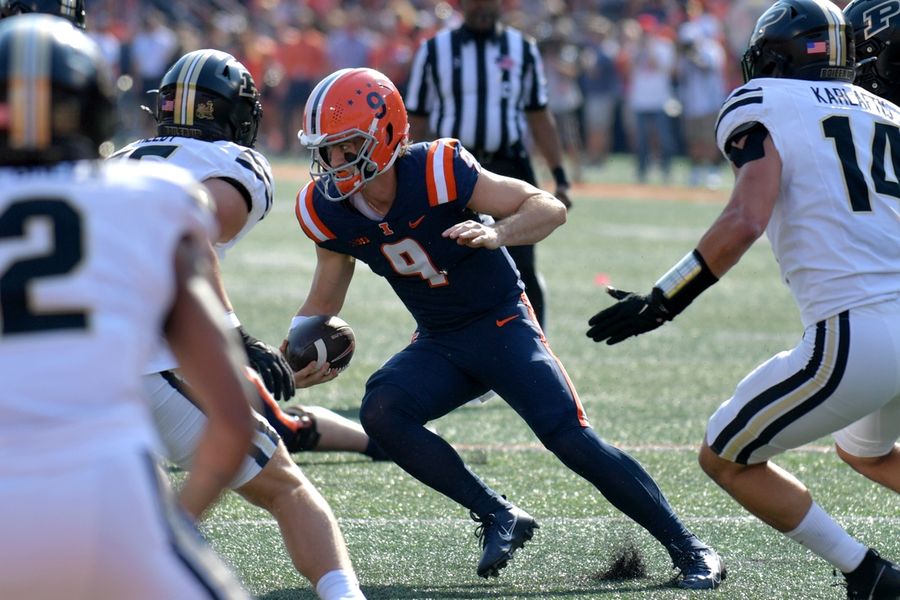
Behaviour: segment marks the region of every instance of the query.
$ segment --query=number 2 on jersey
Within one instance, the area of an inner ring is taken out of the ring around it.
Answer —
[[[822,127],[825,137],[832,139],[841,165],[851,207],[854,212],[868,212],[872,211],[868,187],[857,158],[849,117],[845,116],[832,116],[822,121]],[[876,123],[871,148],[872,157],[871,176],[877,192],[900,198],[900,182],[887,180],[884,166],[887,146],[890,146],[890,157],[895,176],[900,175],[900,130],[896,126],[883,123]]]
[[[80,215],[62,199],[40,199],[14,202],[0,215],[0,243],[9,239],[30,237],[27,226],[43,221],[49,223],[51,231],[45,252],[36,256],[33,250],[26,256],[15,257],[7,269],[0,274],[0,315],[3,335],[30,333],[41,331],[68,329],[85,329],[88,313],[73,306],[68,310],[55,310],[51,312],[41,312],[30,297],[29,286],[35,279],[64,275],[71,272],[81,262],[83,254],[82,224]]]

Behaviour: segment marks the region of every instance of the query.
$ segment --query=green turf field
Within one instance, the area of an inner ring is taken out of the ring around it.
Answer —
[[[346,454],[318,453],[294,456],[329,501],[339,519],[365,593],[372,599],[606,599],[711,597],[733,599],[836,599],[845,596],[827,564],[754,520],[701,473],[695,456],[708,416],[746,373],[775,352],[792,347],[801,334],[797,312],[763,239],[724,280],[712,288],[671,325],[614,347],[594,344],[584,335],[587,319],[608,302],[598,282],[606,277],[619,288],[646,290],[667,267],[687,253],[721,208],[721,202],[685,201],[686,192],[673,189],[669,200],[657,200],[660,188],[648,188],[647,199],[578,195],[567,224],[539,245],[539,263],[550,290],[548,339],[567,368],[598,434],[631,452],[656,479],[685,523],[721,552],[729,568],[728,580],[719,591],[690,593],[666,586],[672,573],[666,552],[645,532],[614,510],[594,488],[556,462],[506,404],[496,398],[481,406],[463,408],[433,424],[486,481],[537,518],[542,527],[497,579],[485,581],[474,574],[480,550],[465,510],[417,482],[396,467]],[[276,205],[269,217],[230,253],[224,264],[226,283],[238,313],[249,331],[271,343],[279,343],[310,282],[315,249],[298,228],[292,212],[298,181],[279,179]],[[298,392],[297,402],[320,404],[355,419],[367,375],[407,342],[414,324],[386,283],[359,264],[342,316],[354,327],[358,349],[349,369],[329,384]],[[829,438],[776,461],[800,475],[820,503],[855,535],[895,559],[900,558],[900,498],[851,472],[831,451]],[[202,528],[256,596],[270,600],[315,597],[310,585],[291,567],[272,517],[229,493],[209,517]],[[618,549],[630,543],[639,547],[648,566],[648,577],[616,583],[600,581],[594,576],[606,568]],[[618,174],[599,173],[596,182],[627,178],[629,165],[618,161]]]

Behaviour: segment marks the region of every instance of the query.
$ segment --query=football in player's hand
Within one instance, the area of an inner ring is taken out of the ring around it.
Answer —
[[[355,348],[355,338],[352,328],[343,320],[335,316],[314,316],[304,320],[288,332],[285,356],[288,363],[295,372],[301,370],[311,362],[315,362],[319,368],[327,361],[330,365],[330,370],[341,371],[346,368],[352,358]]]

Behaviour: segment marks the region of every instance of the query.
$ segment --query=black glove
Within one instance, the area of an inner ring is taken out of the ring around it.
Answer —
[[[606,292],[619,302],[595,314],[589,321],[590,328],[586,335],[596,342],[606,341],[609,346],[634,336],[656,329],[666,322],[672,320],[676,314],[665,305],[666,300],[661,289],[654,287],[649,295],[640,295],[609,287]]]
[[[276,349],[246,333],[242,327],[238,327],[251,368],[258,372],[266,387],[276,400],[287,400],[294,395],[295,389],[292,370],[280,352]]]

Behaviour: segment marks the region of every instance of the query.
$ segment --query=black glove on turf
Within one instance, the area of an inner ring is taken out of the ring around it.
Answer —
[[[595,314],[589,321],[590,328],[586,335],[596,342],[606,341],[608,345],[616,344],[630,337],[654,330],[673,318],[676,314],[666,306],[666,300],[661,289],[654,287],[648,295],[640,295],[610,287],[607,287],[607,293],[619,302]]]
[[[257,371],[262,379],[265,386],[276,400],[287,400],[294,395],[295,389],[292,370],[280,352],[276,349],[246,333],[242,327],[238,327],[248,358],[250,367]]]

